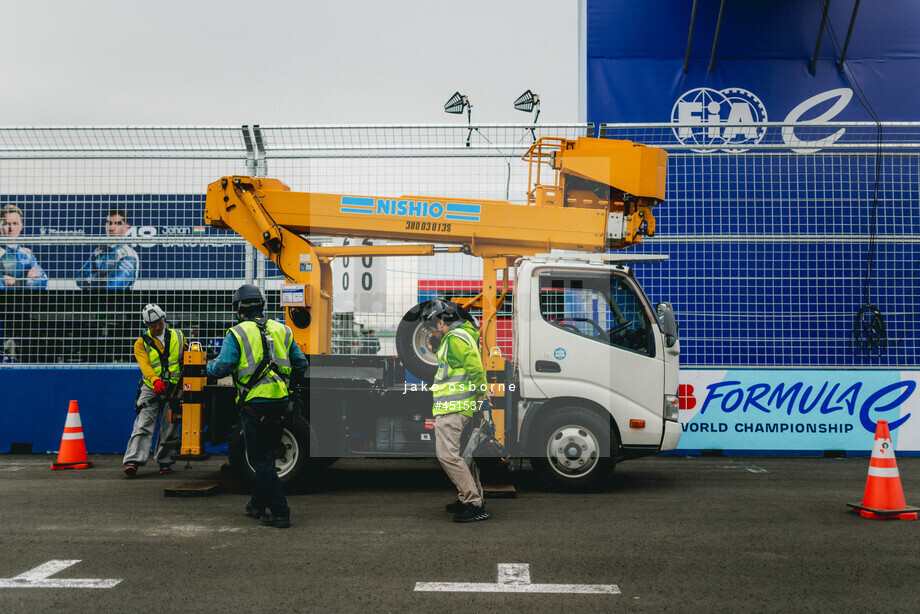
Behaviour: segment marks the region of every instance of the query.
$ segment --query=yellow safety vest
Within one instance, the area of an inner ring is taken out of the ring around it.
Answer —
[[[181,361],[184,344],[184,336],[180,329],[167,329],[165,333],[168,346],[166,349],[165,364],[161,360],[162,356],[150,335],[146,332],[142,336],[152,369],[161,380],[167,381],[172,384],[178,384],[181,367]],[[153,384],[144,377],[144,382],[149,388],[153,389]]]
[[[482,362],[481,353],[475,339],[469,332],[458,327],[448,332],[442,340],[437,353],[439,367],[431,387],[434,403],[432,412],[434,416],[459,412],[471,417],[478,408],[476,397],[483,393],[476,391],[469,374],[462,368],[453,368],[447,363],[448,340],[451,336],[461,339],[471,347],[480,363]]]
[[[284,377],[289,376],[292,370],[289,355],[293,340],[293,334],[290,328],[273,320],[265,320],[269,350],[274,353],[269,358],[269,362],[274,362],[277,370],[265,367],[260,374],[254,373],[263,359],[263,347],[261,331],[257,323],[251,320],[246,320],[228,330],[237,340],[241,353],[240,359],[233,372],[233,378],[238,390],[237,401],[243,403],[255,399],[285,399],[289,393]],[[250,381],[255,377],[259,377],[257,381]]]

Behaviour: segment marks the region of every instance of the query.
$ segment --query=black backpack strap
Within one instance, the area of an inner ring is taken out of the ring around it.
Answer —
[[[141,337],[149,343],[147,344],[158,354],[161,367],[161,373],[157,375],[162,379],[162,372],[165,367],[168,374],[168,355],[171,331],[168,327],[165,332],[164,341],[164,350],[166,353],[166,357],[158,348],[155,341],[146,330],[142,333]]]

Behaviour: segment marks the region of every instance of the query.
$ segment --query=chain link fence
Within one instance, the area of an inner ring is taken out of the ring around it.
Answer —
[[[765,123],[733,126],[673,125],[601,125],[599,131],[603,137],[629,139],[668,150],[668,199],[658,214],[658,236],[638,248],[669,255],[671,259],[654,271],[637,271],[649,294],[673,301],[681,322],[682,365],[706,367],[902,367],[918,364],[917,294],[920,247],[920,123]]]
[[[274,265],[233,232],[205,227],[203,213],[206,185],[226,175],[278,176],[294,190],[387,196],[423,194],[526,201],[527,167],[519,160],[536,138],[543,136],[574,138],[593,133],[593,127],[579,124],[536,126],[362,126],[134,128],[0,128],[0,206],[11,221],[0,238],[4,279],[0,296],[0,332],[3,366],[132,363],[132,344],[141,331],[140,311],[148,301],[166,309],[171,324],[216,352],[227,328],[233,324],[230,301],[233,289],[246,281],[265,289],[272,317],[281,317],[276,294],[282,278]],[[430,258],[387,258],[373,266],[384,298],[370,306],[349,300],[339,278],[334,320],[333,352],[395,354],[394,331],[403,314],[418,302],[436,295],[470,296],[482,266],[476,258],[451,253]],[[340,277],[371,259],[335,263]],[[320,245],[330,244],[330,237],[310,237]],[[344,240],[361,243],[361,236]]]
[[[459,126],[156,127],[112,128],[0,128],[0,205],[3,211],[2,261],[4,280],[0,296],[0,332],[3,366],[130,363],[144,303],[155,302],[166,310],[172,324],[216,351],[231,320],[230,296],[239,284],[252,281],[267,291],[272,316],[281,317],[277,306],[278,270],[235,233],[203,226],[204,193],[208,184],[228,174],[278,177],[296,191],[385,196],[412,194],[526,202],[527,165],[519,158],[541,136],[573,138],[595,134],[593,125]],[[658,233],[633,251],[670,255],[665,264],[637,265],[635,271],[653,301],[671,300],[681,326],[682,364],[693,367],[903,367],[917,364],[917,269],[920,264],[920,124],[772,124],[731,126],[601,125],[598,135],[658,146],[669,151],[668,199],[656,212]],[[482,264],[458,253],[428,257],[336,262],[337,281],[373,270],[385,292],[369,305],[344,295],[335,297],[334,352],[395,354],[393,335],[402,314],[417,302],[436,296],[472,296],[478,292]],[[510,351],[510,309],[499,313],[499,345]],[[328,237],[309,237],[319,245],[332,242]]]

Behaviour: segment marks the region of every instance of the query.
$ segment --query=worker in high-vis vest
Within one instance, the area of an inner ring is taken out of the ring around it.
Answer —
[[[435,421],[436,455],[442,467],[458,490],[457,500],[445,506],[445,510],[452,513],[454,522],[473,522],[488,519],[489,515],[485,508],[478,467],[473,461],[469,466],[460,453],[461,433],[484,402],[488,400],[486,376],[479,347],[479,331],[461,316],[453,303],[433,299],[423,310],[422,316],[426,326],[442,336],[437,353],[438,369],[431,387],[433,398],[433,413]]]
[[[233,307],[240,322],[228,330],[217,359],[207,365],[207,375],[219,378],[232,374],[237,390],[237,400],[247,458],[255,473],[250,499],[244,509],[247,515],[260,519],[261,524],[278,528],[290,528],[290,510],[275,465],[275,451],[283,432],[282,418],[288,404],[290,382],[301,379],[308,366],[307,358],[293,340],[293,333],[289,327],[264,316],[265,300],[260,288],[246,283],[235,291],[233,298]]]
[[[123,472],[127,478],[135,478],[138,468],[146,464],[150,456],[152,439],[158,415],[160,426],[154,460],[158,463],[161,476],[171,474],[173,461],[169,456],[178,446],[179,422],[170,422],[169,417],[170,402],[175,400],[180,377],[183,351],[188,348],[182,330],[167,327],[166,313],[156,304],[147,304],[142,311],[142,321],[147,328],[134,343],[134,354],[142,373],[135,402],[136,418],[123,461]]]

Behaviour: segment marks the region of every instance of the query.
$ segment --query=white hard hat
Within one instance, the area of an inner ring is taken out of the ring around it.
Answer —
[[[165,312],[158,306],[154,304],[147,304],[142,311],[142,320],[145,325],[150,326],[155,325],[166,318]]]

